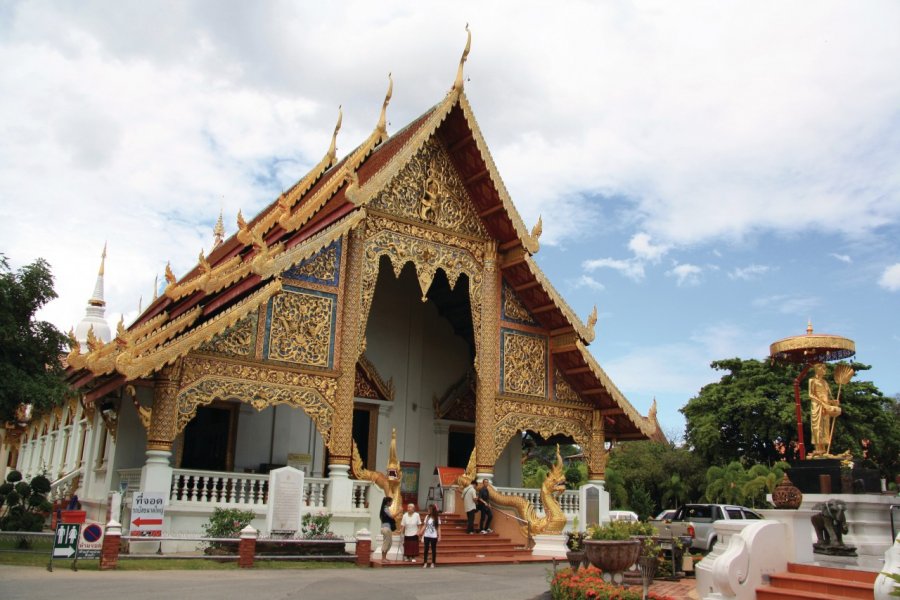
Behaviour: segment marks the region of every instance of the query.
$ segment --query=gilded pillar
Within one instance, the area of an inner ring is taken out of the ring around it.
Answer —
[[[151,417],[148,430],[147,445],[148,450],[171,452],[173,442],[176,436],[177,408],[177,395],[179,384],[181,365],[180,359],[175,365],[168,365],[164,367],[156,374]]]
[[[353,405],[356,365],[362,350],[362,345],[366,324],[361,320],[362,273],[364,257],[364,241],[363,237],[364,225],[351,232],[347,240],[349,246],[343,287],[339,355],[339,363],[340,375],[337,382],[334,404],[334,415],[329,444],[329,468],[333,465],[346,465],[349,469],[351,453]]]
[[[476,467],[477,474],[493,475],[496,457],[493,434],[495,425],[495,401],[499,386],[499,341],[500,279],[497,267],[497,249],[496,242],[488,242],[485,251],[484,270],[480,301],[481,307],[481,328],[476,333],[479,337],[479,354],[476,358],[476,426],[475,441],[477,462]]]
[[[594,408],[591,423],[591,435],[589,451],[589,475],[588,480],[592,482],[597,481],[603,481],[605,478],[605,470],[608,457],[608,453],[605,449],[605,431],[604,418],[601,410]]]

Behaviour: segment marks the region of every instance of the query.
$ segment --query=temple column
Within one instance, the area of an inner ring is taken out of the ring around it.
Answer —
[[[603,485],[605,478],[605,470],[608,456],[605,447],[605,435],[604,418],[600,409],[594,409],[591,421],[591,436],[589,452],[589,471],[588,482],[597,483]]]
[[[352,437],[352,425],[356,364],[361,353],[366,324],[361,321],[362,272],[364,256],[363,227],[352,230],[347,239],[347,261],[343,284],[339,357],[339,372],[334,403],[334,414],[329,442],[329,484],[327,494],[327,506],[334,512],[351,510],[352,482],[349,477]]]
[[[481,329],[475,334],[479,336],[479,354],[476,358],[476,430],[475,435],[476,457],[476,470],[478,479],[492,479],[494,470],[495,452],[493,435],[495,423],[495,402],[499,384],[499,345],[500,277],[497,268],[497,243],[492,241],[486,244],[484,267],[480,303],[481,307]]]
[[[609,494],[605,489],[605,470],[608,457],[608,453],[605,448],[605,434],[604,417],[601,410],[597,409],[592,411],[591,424],[591,434],[587,449],[589,474],[587,483],[579,487],[580,506],[579,511],[580,522],[582,527],[592,524],[609,522],[609,515],[610,499]]]
[[[177,414],[177,395],[181,370],[180,360],[173,365],[167,365],[156,374],[151,416],[147,437],[146,463],[142,470],[140,487],[141,491],[164,492],[167,497],[171,489],[172,469],[170,462],[172,446],[176,436]]]

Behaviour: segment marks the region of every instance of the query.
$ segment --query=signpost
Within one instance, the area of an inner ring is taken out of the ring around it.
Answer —
[[[53,558],[74,558],[72,565],[72,569],[77,571],[78,547],[78,542],[81,530],[81,524],[75,523],[58,523],[56,528],[48,571],[53,571]]]
[[[131,511],[131,535],[146,537],[161,537],[163,528],[165,505],[165,494],[161,492],[136,492],[133,497]]]
[[[94,522],[89,522],[82,527],[79,538],[78,547],[78,557],[83,560],[90,559],[99,559],[101,554],[104,531],[100,523]]]

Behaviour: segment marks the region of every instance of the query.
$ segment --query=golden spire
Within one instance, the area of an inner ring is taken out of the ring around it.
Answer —
[[[154,278],[153,294],[152,298],[154,299],[151,301],[156,301],[158,297],[158,274],[156,274]]]
[[[213,248],[214,248],[221,244],[224,240],[225,232],[223,220],[223,213],[220,209],[220,214],[216,223],[213,231],[214,235],[214,239]]]
[[[333,132],[331,143],[328,151],[326,155],[329,164],[334,164],[336,157],[336,140],[342,124],[342,106],[339,104],[339,116]]]
[[[808,319],[808,323],[806,331],[808,336],[809,335],[813,333],[813,327],[811,321],[811,319]]]
[[[467,22],[465,29],[467,33],[467,41],[463,52],[460,61],[456,78],[451,91],[462,91],[464,86],[464,66],[471,48],[471,33]]]
[[[104,276],[105,266],[105,260],[107,252],[107,242],[105,242],[101,257],[101,263],[98,274],[100,276]]]
[[[383,104],[378,123],[376,127],[376,132],[380,132],[380,141],[382,141],[388,137],[386,122],[386,111],[391,99],[392,95],[393,82],[391,73],[389,73],[389,85]]]

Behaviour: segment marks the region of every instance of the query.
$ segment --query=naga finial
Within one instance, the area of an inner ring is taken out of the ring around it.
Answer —
[[[329,158],[329,164],[333,165],[336,160],[337,155],[336,152],[337,151],[336,144],[337,137],[342,125],[342,105],[339,105],[339,113],[337,122],[334,129],[329,149],[326,156]]]
[[[124,324],[124,314],[122,314],[118,322],[116,328],[117,337],[124,338],[127,333]]]
[[[70,349],[70,354],[76,355],[80,354],[80,344],[78,340],[74,331],[74,328],[70,328],[69,332],[67,333],[68,341]]]
[[[174,274],[172,270],[169,261],[165,268],[165,278],[168,284],[172,285],[176,283],[177,279]]]
[[[456,78],[451,91],[462,91],[464,86],[464,66],[471,48],[471,32],[467,23],[464,30],[467,32],[467,41],[461,57]]]
[[[87,339],[86,339],[88,347],[91,352],[95,351],[99,349],[103,346],[103,342],[98,338],[96,336],[93,325],[91,325],[87,333]]]
[[[542,233],[542,218],[540,215],[538,220],[534,226],[531,231],[531,236],[537,240],[539,239]]]
[[[200,269],[203,273],[207,273],[211,270],[211,266],[206,257],[205,256],[203,249],[201,249],[199,254],[198,261]]]
[[[588,317],[586,325],[589,329],[593,329],[597,322],[598,318],[597,306],[594,305],[593,309]]]
[[[389,73],[389,84],[386,95],[384,100],[376,130],[376,131],[381,133],[381,140],[388,138],[386,122],[386,112],[392,96],[393,82],[391,73]]]

